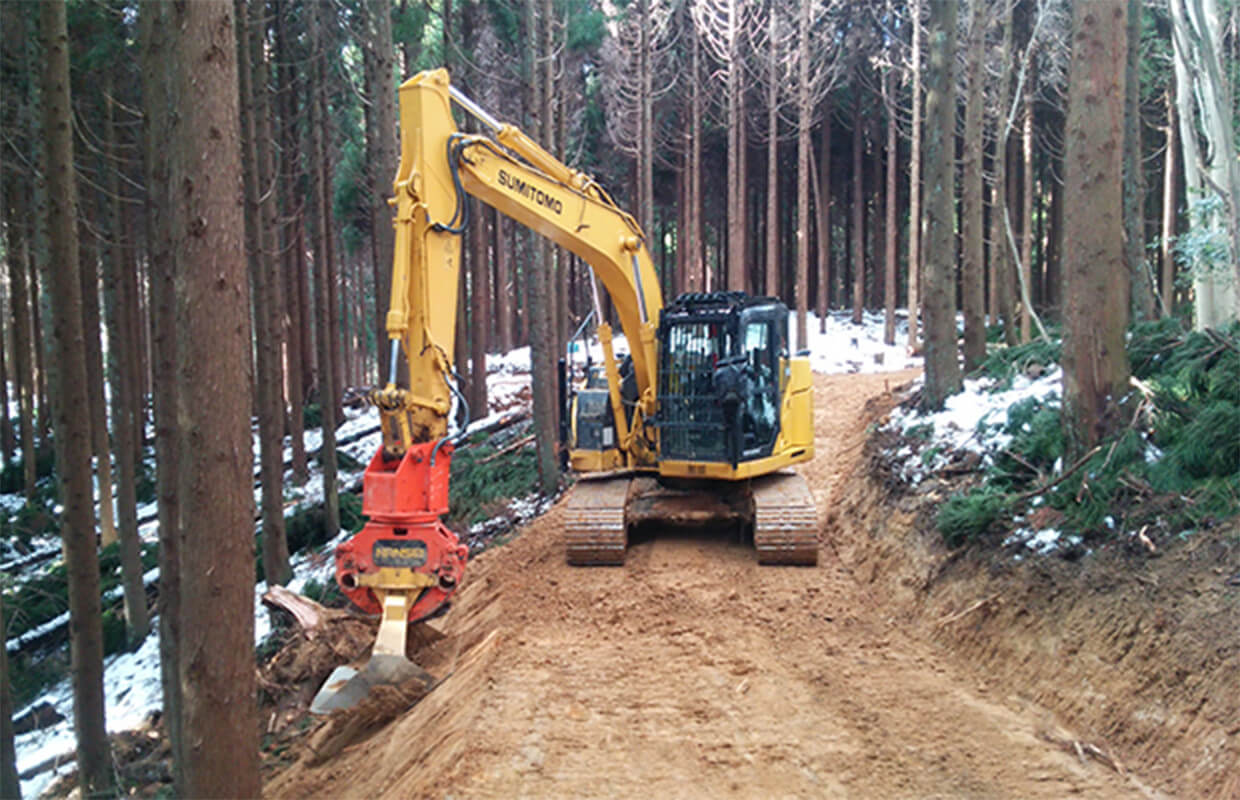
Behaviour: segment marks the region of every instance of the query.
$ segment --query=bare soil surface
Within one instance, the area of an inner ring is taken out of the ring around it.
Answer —
[[[865,490],[865,426],[891,402],[886,392],[914,375],[907,373],[816,378],[817,457],[803,468],[819,503],[824,542],[818,568],[758,567],[752,547],[729,538],[666,533],[633,544],[624,568],[569,568],[564,562],[559,506],[526,527],[514,541],[474,559],[447,625],[448,638],[419,655],[425,666],[447,678],[429,696],[390,723],[384,720],[320,765],[308,748],[301,761],[267,781],[271,797],[688,797],[1031,798],[1160,796],[1144,784],[1175,785],[1167,775],[1123,767],[1107,748],[1069,731],[1017,686],[992,681],[951,654],[936,626],[914,607],[920,578],[913,572],[879,576],[888,561],[872,553],[884,545],[870,528],[877,518],[911,527],[913,515],[882,506],[884,496]]]

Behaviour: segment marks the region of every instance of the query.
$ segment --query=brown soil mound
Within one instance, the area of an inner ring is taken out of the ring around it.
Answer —
[[[1018,702],[1048,710],[1042,736],[1087,758],[1090,743],[1114,760],[1183,797],[1240,798],[1240,585],[1240,520],[1166,543],[1164,551],[1113,543],[1077,560],[1049,557],[1014,562],[1008,555],[991,551],[950,552],[941,546],[930,517],[946,487],[930,488],[925,496],[894,496],[874,482],[856,480],[844,506],[844,513],[870,535],[851,546],[847,559],[872,588],[893,598],[907,625],[920,627],[968,666],[981,686],[1010,693]],[[1058,732],[1050,711],[1076,729],[1082,741]]]
[[[918,614],[926,575],[902,567],[888,575],[889,564],[924,563],[901,553],[906,546],[930,548],[860,527],[881,521],[892,532],[908,532],[915,514],[892,507],[881,493],[863,496],[865,425],[889,397],[867,411],[866,403],[912,375],[820,376],[816,381],[817,458],[804,468],[824,518],[824,545],[819,568],[760,568],[750,546],[727,537],[666,532],[633,544],[625,568],[569,568],[564,564],[560,507],[529,525],[514,541],[473,560],[464,588],[426,667],[447,678],[413,708],[316,767],[304,759],[267,782],[270,797],[618,797],[783,796],[810,797],[1125,797],[1151,794],[1130,773],[1150,779],[1142,765],[1111,756],[1106,743],[1071,733],[1021,695],[1023,687],[985,679],[947,653]]]

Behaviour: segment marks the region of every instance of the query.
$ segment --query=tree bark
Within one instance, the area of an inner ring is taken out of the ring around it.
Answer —
[[[766,235],[765,294],[780,298],[779,263],[779,219],[778,118],[779,87],[777,34],[776,29],[778,6],[772,3],[766,13],[768,21],[767,86],[767,148]]]
[[[798,50],[799,54],[798,143],[796,260],[795,294],[797,317],[797,349],[808,349],[809,345],[807,320],[808,304],[808,290],[810,210],[809,191],[811,130],[810,107],[810,0],[801,0]]]
[[[175,59],[170,96],[195,100],[181,105],[171,125],[170,203],[177,333],[176,390],[179,505],[184,536],[181,546],[181,563],[194,566],[181,572],[181,629],[179,674],[182,690],[182,766],[185,797],[256,797],[261,793],[257,740],[254,655],[253,468],[250,427],[248,282],[242,253],[242,194],[237,91],[237,64],[231,3],[200,0],[170,6],[168,54]]]
[[[176,370],[177,366],[175,296],[170,221],[169,153],[165,146],[170,139],[172,54],[168,49],[170,7],[161,0],[144,0],[139,9],[139,48],[141,56],[146,193],[147,249],[150,269],[154,338],[154,392],[158,501],[160,582],[158,595],[161,678],[165,726],[171,748],[174,791],[184,797],[182,730],[182,694],[180,680],[180,566],[181,534],[178,491],[178,433],[176,417]]]
[[[44,60],[42,79],[43,138],[46,144],[46,171],[50,254],[49,285],[52,322],[51,350],[56,366],[50,394],[54,401],[58,475],[62,505],[61,531],[69,598],[74,719],[81,793],[85,798],[112,792],[113,775],[106,729],[99,566],[96,549],[91,468],[91,435],[89,418],[81,412],[87,407],[86,370],[82,325],[74,161],[66,5],[58,2],[39,4]]]
[[[831,174],[832,116],[829,104],[823,118],[818,168],[819,172],[819,182],[818,205],[819,211],[818,244],[818,300],[819,332],[825,334],[830,301],[831,273],[831,217],[832,197]]]
[[[83,307],[83,327],[86,356],[87,388],[92,438],[92,451],[95,459],[96,487],[98,499],[101,547],[106,547],[119,540],[114,518],[113,481],[107,407],[105,395],[102,345],[100,334],[102,328],[99,293],[98,249],[85,222],[86,214],[84,209],[79,218],[80,276]],[[3,408],[8,408],[7,397],[2,397]],[[96,214],[97,221],[103,214]]]
[[[308,360],[305,355],[308,349],[306,327],[309,313],[303,300],[306,288],[304,264],[304,243],[301,231],[305,209],[303,193],[295,188],[302,173],[297,156],[300,149],[289,39],[287,6],[280,0],[275,0],[275,40],[278,88],[277,98],[281,131],[280,166],[281,180],[279,184],[284,222],[282,226],[281,255],[287,328],[286,348],[284,354],[289,409],[287,426],[291,442],[292,479],[295,484],[304,484],[309,476],[304,440],[304,407]]]
[[[10,690],[10,680],[7,655],[7,647],[0,647],[0,797],[21,800],[21,788],[16,766],[15,739],[12,721],[13,705]],[[0,604],[0,640],[7,641],[7,632],[3,623],[4,617],[2,601]]]
[[[702,169],[702,114],[701,57],[701,42],[698,33],[694,30],[691,34],[691,73],[690,77],[691,95],[690,109],[691,117],[690,127],[691,149],[690,166],[688,178],[688,222],[687,227],[688,249],[686,291],[705,292],[705,268],[702,257],[703,235],[701,173]]]
[[[394,232],[392,212],[387,202],[397,168],[393,34],[391,20],[391,0],[366,0],[366,55],[370,62],[366,92],[369,102],[367,113],[374,120],[368,128],[367,144],[371,223],[374,238],[375,336],[383,363],[387,344],[386,317],[391,291],[390,283],[394,252]],[[389,377],[385,374],[380,379],[381,384]]]
[[[1124,339],[1128,316],[1128,295],[1128,275],[1123,244],[1122,169],[1124,126],[1127,0],[1099,0],[1074,7],[1072,32],[1073,50],[1069,79],[1065,166],[1065,240],[1073,244],[1064,253],[1065,297],[1065,333],[1063,345],[1063,421],[1067,445],[1066,460],[1075,459],[1128,422],[1120,414],[1122,399],[1127,393],[1129,371]]]
[[[1021,268],[1023,275],[1023,286],[1028,288],[1030,307],[1025,309],[1021,319],[1021,341],[1026,342],[1031,340],[1034,312],[1033,305],[1033,239],[1034,164],[1033,157],[1033,124],[1035,75],[1030,67],[1025,85],[1022,114],[1022,169],[1023,181],[1021,223]]]
[[[854,68],[853,98],[854,100],[852,142],[852,251],[851,255],[852,277],[852,323],[861,324],[863,320],[866,262],[864,239],[864,215],[865,203],[862,155],[863,151],[864,125],[861,115],[861,96],[860,73],[861,67],[858,63]]]
[[[249,107],[249,113],[241,115],[250,138],[247,148],[253,180],[249,189],[254,217],[254,272],[256,375],[262,505],[262,561],[264,578],[268,585],[284,585],[292,576],[283,510],[283,447],[284,413],[282,350],[283,341],[281,275],[275,260],[275,201],[267,187],[273,187],[273,167],[269,143],[271,130],[267,97],[267,71],[265,59],[264,3],[248,0],[248,20],[238,20],[238,30],[246,33],[240,43],[242,54],[240,68],[249,70],[249,80],[241,81],[249,95],[241,101]]]
[[[1174,313],[1176,292],[1175,281],[1176,265],[1171,246],[1175,235],[1177,176],[1178,159],[1180,154],[1177,138],[1178,124],[1176,118],[1176,105],[1174,99],[1174,84],[1169,83],[1165,101],[1167,117],[1166,140],[1164,155],[1160,240],[1159,247],[1161,270],[1161,311],[1163,317],[1170,317]]]
[[[1215,238],[1225,242],[1222,264],[1207,263],[1199,258],[1194,267],[1195,328],[1200,329],[1218,327],[1236,319],[1240,312],[1240,218],[1240,168],[1235,159],[1225,156],[1235,152],[1226,100],[1227,91],[1219,57],[1222,35],[1215,0],[1174,0],[1170,4],[1179,121],[1185,183],[1191,195],[1215,197],[1219,202],[1215,208],[1205,207],[1188,217],[1192,228],[1215,232]],[[1199,135],[1204,147],[1199,150]]]
[[[965,103],[961,189],[961,292],[964,323],[964,367],[970,372],[976,369],[985,358],[986,347],[984,258],[985,254],[983,189],[984,113],[984,58],[988,10],[985,2],[972,2],[969,29],[965,52],[967,91]]]
[[[744,121],[742,116],[743,70],[738,19],[740,13],[739,0],[728,0],[728,57],[725,65],[726,75],[727,110],[726,119],[728,148],[727,161],[727,289],[734,291],[744,291],[746,287],[745,264],[745,227],[744,200],[745,186],[744,163]]]
[[[319,456],[322,471],[325,508],[324,533],[330,538],[339,533],[339,501],[337,481],[336,442],[336,407],[333,349],[330,302],[331,289],[330,182],[324,138],[326,131],[324,94],[326,93],[324,60],[327,54],[322,35],[321,7],[315,6],[310,15],[311,52],[317,57],[308,105],[312,108],[310,121],[314,204],[313,215],[315,307],[315,330],[318,370],[318,387],[322,424],[322,443]]]
[[[1154,318],[1153,289],[1145,260],[1144,233],[1144,212],[1146,184],[1144,174],[1139,80],[1142,6],[1140,0],[1128,0],[1128,19],[1127,23],[1128,53],[1125,62],[1125,112],[1123,151],[1123,189],[1125,257],[1129,273],[1131,313],[1134,320],[1150,320]]]
[[[922,261],[921,162],[922,155],[921,104],[921,26],[920,21],[922,0],[910,0],[910,14],[913,20],[912,31],[911,121],[910,144],[909,195],[910,210],[909,225],[908,296],[909,351],[917,351],[919,345]]]
[[[105,204],[106,225],[109,241],[105,261],[105,301],[111,361],[112,423],[116,442],[115,455],[117,478],[117,525],[120,542],[124,592],[124,609],[128,641],[132,646],[143,640],[149,632],[149,615],[147,609],[138,528],[137,500],[136,423],[140,417],[136,409],[142,398],[134,393],[140,382],[134,378],[140,367],[140,355],[134,347],[133,324],[133,304],[136,299],[136,261],[127,257],[130,250],[123,228],[119,177],[115,168],[106,169],[104,181],[109,199]],[[113,95],[110,73],[105,73],[104,135],[107,153],[119,153],[113,107],[110,99]]]
[[[928,28],[929,60],[927,71],[925,160],[927,231],[923,305],[925,316],[925,384],[923,403],[930,409],[940,409],[946,397],[960,390],[961,380],[956,341],[954,190],[955,67],[957,4],[955,0],[930,0],[930,20]]]
[[[885,263],[884,294],[885,317],[884,342],[888,345],[895,345],[895,311],[897,300],[897,257],[898,235],[896,224],[896,207],[897,203],[896,174],[898,151],[891,70],[887,69],[883,74],[884,107],[888,114],[886,154],[885,223],[885,243],[884,247]]]
[[[486,357],[488,346],[488,328],[491,321],[488,253],[489,233],[484,206],[480,201],[468,200],[475,203],[474,225],[471,240],[473,247],[471,263],[471,315],[473,322],[471,329],[471,390],[470,403],[474,418],[482,418],[488,414],[487,399],[487,378]]]
[[[1001,66],[998,79],[999,111],[996,117],[994,180],[992,187],[991,244],[992,295],[995,302],[992,306],[992,322],[1002,319],[1005,343],[1011,346],[1019,342],[1019,331],[1015,322],[1014,307],[1013,267],[1004,222],[1008,198],[1008,130],[1006,124],[1006,110],[1009,104],[1010,94],[1008,67],[1011,61],[1012,19],[1011,8],[1003,10],[1002,27]]]
[[[507,353],[514,348],[513,324],[513,311],[510,300],[517,295],[517,286],[510,273],[510,255],[507,238],[505,234],[505,216],[496,210],[492,210],[493,226],[493,244],[495,252],[496,270],[495,293],[495,312],[500,352]]]
[[[552,268],[549,242],[540,237],[531,249],[532,261],[526,273],[526,315],[531,353],[533,408],[537,447],[537,465],[540,490],[547,494],[553,493],[559,484],[559,468],[557,459],[556,394],[555,363],[557,353],[555,317],[553,308],[554,296],[549,275]],[[549,72],[540,69],[532,58],[528,65],[534,91],[532,106],[537,110],[537,128],[540,142],[546,149],[554,145],[547,138],[552,132]],[[540,0],[526,0],[526,17],[530,51],[542,59],[549,59],[550,37],[544,26],[550,22],[536,13],[535,4]]]
[[[33,372],[33,353],[34,349],[28,277],[31,271],[28,228],[19,223],[7,225],[7,262],[9,266],[10,295],[14,330],[13,336],[16,385],[19,398],[19,429],[23,466],[24,495],[28,501],[35,496],[37,475],[37,453],[35,435],[35,380]],[[27,219],[28,207],[26,190],[14,179],[8,179],[5,186],[10,221]]]

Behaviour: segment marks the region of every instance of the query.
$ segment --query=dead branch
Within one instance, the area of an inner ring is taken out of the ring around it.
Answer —
[[[478,463],[483,464],[492,461],[501,456],[518,449],[533,442],[536,437],[532,434],[513,442],[492,454],[478,461]]]
[[[939,620],[935,625],[936,628],[940,628],[960,619],[977,610],[999,599],[999,592],[977,601],[965,609],[950,615]]]

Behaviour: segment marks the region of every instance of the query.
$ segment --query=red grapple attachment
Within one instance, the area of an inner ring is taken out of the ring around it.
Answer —
[[[400,460],[386,460],[380,447],[364,473],[363,513],[370,519],[361,531],[336,549],[336,578],[344,594],[363,611],[375,614],[385,613],[385,596],[395,593],[407,595],[407,620],[416,622],[432,614],[447,602],[461,581],[469,551],[439,519],[447,510],[452,443],[413,444]]]

